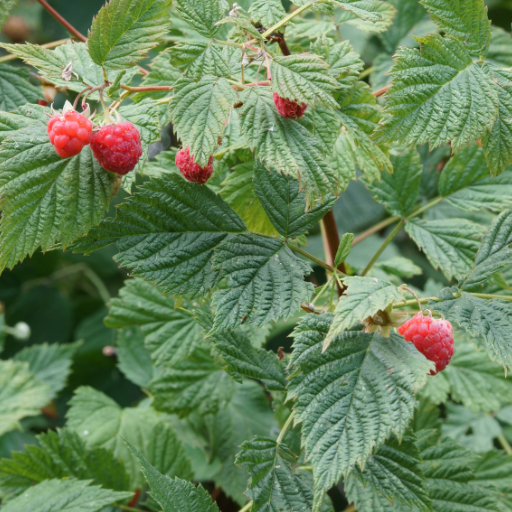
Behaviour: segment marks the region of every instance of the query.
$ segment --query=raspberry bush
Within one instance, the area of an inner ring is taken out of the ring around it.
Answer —
[[[46,45],[1,42],[0,183],[0,295],[6,306],[0,329],[0,495],[2,511],[253,512],[509,511],[512,504],[512,285],[512,34],[492,25],[483,0],[215,0],[110,0],[96,13],[86,37],[43,0],[38,0],[72,36]],[[0,21],[5,22],[15,1],[0,2]]]

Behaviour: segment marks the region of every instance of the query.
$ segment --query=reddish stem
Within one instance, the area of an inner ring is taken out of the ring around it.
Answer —
[[[386,93],[391,87],[391,84],[390,84],[386,86],[373,92],[373,94],[375,97],[379,97]]]
[[[339,247],[340,240],[335,218],[331,209],[324,217],[321,221],[323,225],[325,233],[326,258],[329,265],[333,266],[336,254]],[[341,273],[346,273],[345,264],[341,263],[338,269]],[[344,290],[338,284],[338,296],[342,295]]]
[[[260,82],[255,82],[247,84],[244,84],[246,88],[247,87],[264,86],[270,86],[270,81],[262,81]]]
[[[139,92],[165,91],[169,91],[173,90],[173,86],[153,86],[137,87],[133,87],[124,85],[120,85],[120,88],[134,93]]]
[[[83,42],[87,42],[87,38],[76,29],[68,22],[54,9],[44,0],[37,0],[48,12],[72,34],[78,39]]]

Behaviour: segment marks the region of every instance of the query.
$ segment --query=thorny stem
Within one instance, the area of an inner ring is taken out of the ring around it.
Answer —
[[[331,266],[324,262],[318,258],[297,247],[292,244],[287,244],[288,247],[294,252],[301,255],[306,258],[330,272],[333,273],[335,272],[335,269]]]
[[[135,87],[124,85],[120,85],[120,88],[124,90],[128,91],[132,93],[141,92],[150,92],[155,91],[153,92],[162,91],[172,91],[174,88],[171,86],[151,86]]]
[[[293,422],[294,416],[294,412],[292,412],[289,416],[280,433],[276,441],[277,445],[279,446],[283,440],[286,433],[290,426]]]
[[[267,52],[264,56],[265,60],[267,69],[267,80],[270,81],[271,81],[272,78],[271,73],[271,67]]]
[[[423,309],[420,301],[417,295],[413,290],[406,286],[403,287],[403,288],[413,295],[418,305],[420,314],[421,313],[423,313]]]
[[[507,455],[512,455],[512,448],[506,438],[501,434],[497,436],[498,441],[499,441]]]
[[[91,87],[93,86],[88,86],[78,93],[73,104],[73,109],[74,107],[75,111],[78,104],[79,99],[82,95],[83,94],[93,88]]]
[[[68,38],[56,41],[42,45],[40,45],[40,47],[48,49],[54,48],[62,45],[70,41],[71,39],[69,38]],[[0,58],[0,63],[2,62],[6,62],[17,59],[18,57],[14,54],[10,54]]]
[[[389,244],[399,232],[405,224],[405,220],[403,218],[395,227],[383,243],[379,249],[367,265],[362,274],[364,277],[369,271],[382,253]]]
[[[54,9],[44,0],[37,0],[50,14],[72,34],[78,39],[83,42],[87,42],[87,38],[82,34],[68,22]]]

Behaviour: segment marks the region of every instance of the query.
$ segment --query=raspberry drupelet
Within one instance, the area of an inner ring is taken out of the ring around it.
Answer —
[[[55,148],[56,153],[61,157],[66,158],[77,155],[82,151],[83,147],[91,142],[92,132],[92,125],[91,121],[81,114],[75,111],[69,110],[60,115],[57,115],[50,118],[47,126],[47,130],[50,141]]]
[[[424,316],[423,313],[418,313],[411,319],[398,328],[398,332],[403,335],[406,341],[414,343],[417,350],[423,354],[426,358],[435,363],[436,369],[431,371],[430,374],[434,375],[443,370],[450,361],[454,352],[452,327],[449,321],[443,320],[436,320],[429,316]]]
[[[206,167],[202,167],[195,163],[193,157],[190,153],[189,147],[186,148],[179,151],[176,156],[175,163],[179,170],[186,180],[200,184],[205,184],[211,176],[213,172],[213,157],[211,156]]]
[[[122,175],[124,175],[134,169],[139,160],[142,155],[142,149],[140,136],[139,132],[131,122],[124,122],[104,126],[97,132],[93,133],[91,143],[91,148],[95,157],[104,169]]]
[[[278,112],[281,116],[286,118],[297,119],[302,117],[307,109],[307,105],[304,103],[299,104],[297,101],[285,99],[280,97],[277,93],[273,93],[273,99]]]

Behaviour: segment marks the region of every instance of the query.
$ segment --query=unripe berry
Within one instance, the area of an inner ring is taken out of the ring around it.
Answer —
[[[124,175],[134,169],[139,160],[142,155],[142,149],[140,136],[139,132],[131,122],[124,122],[104,126],[97,132],[93,133],[91,143],[91,147],[94,156],[105,170]]]
[[[398,328],[398,332],[403,335],[406,341],[414,343],[415,347],[429,360],[435,362],[436,368],[429,373],[434,375],[443,370],[450,361],[454,352],[452,327],[449,321],[445,320],[436,320],[429,316],[423,316],[423,312],[418,314]]]
[[[80,153],[84,146],[90,143],[92,134],[92,125],[91,121],[81,114],[72,110],[68,110],[61,115],[57,115],[50,118],[47,126],[47,130],[51,144],[53,144],[58,155],[64,158],[74,156]]]
[[[211,176],[213,171],[213,157],[211,156],[206,167],[202,167],[195,163],[193,157],[190,153],[189,147],[186,148],[179,151],[176,156],[175,163],[181,173],[188,181],[200,184],[205,184]]]
[[[282,117],[295,119],[300,118],[303,116],[308,106],[304,103],[299,104],[297,101],[285,99],[280,97],[277,93],[273,93],[273,99],[278,112]]]

